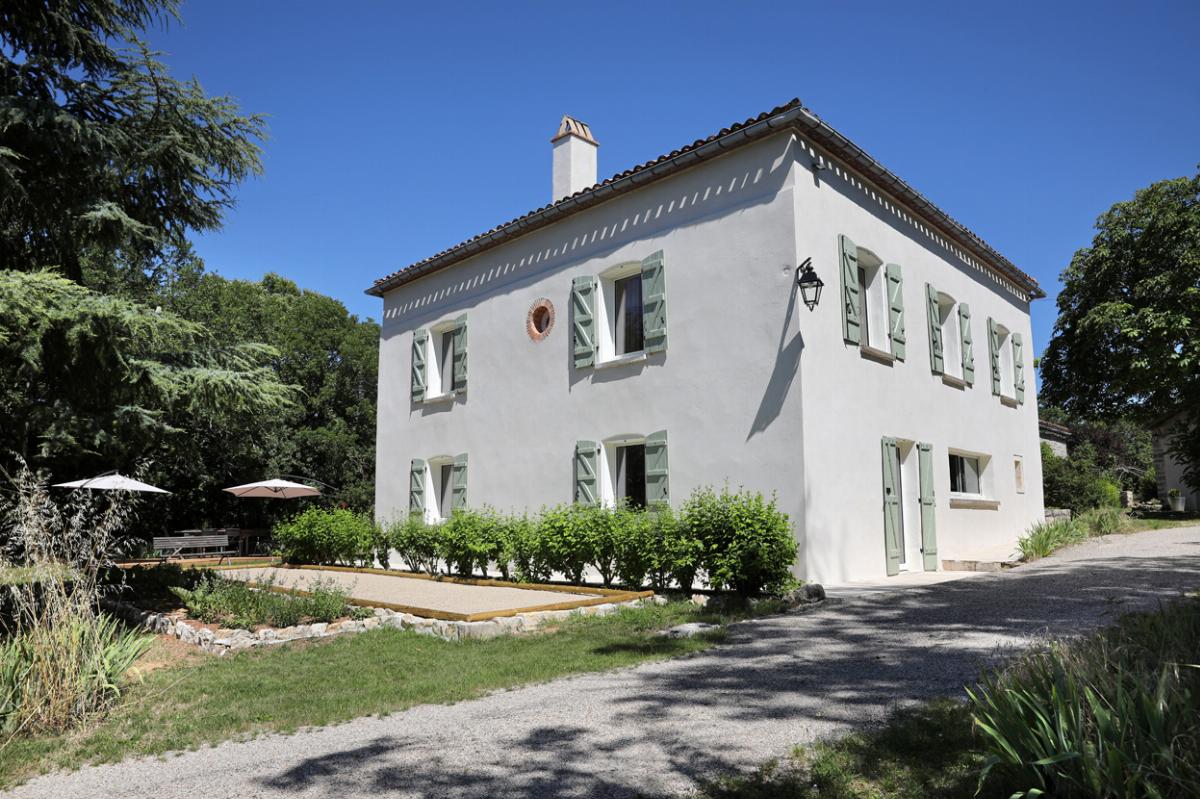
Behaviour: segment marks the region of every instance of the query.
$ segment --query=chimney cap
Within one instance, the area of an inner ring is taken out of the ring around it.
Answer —
[[[593,137],[589,126],[585,123],[564,113],[557,133],[550,141],[555,142],[565,137],[573,135],[585,141],[598,146],[598,142]]]

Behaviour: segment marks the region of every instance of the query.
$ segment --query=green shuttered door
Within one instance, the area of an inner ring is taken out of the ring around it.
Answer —
[[[596,282],[593,276],[575,277],[572,286],[572,314],[574,366],[578,369],[592,366],[595,362],[596,348],[595,298]]]
[[[886,272],[889,302],[889,319],[891,351],[897,360],[904,361],[906,353],[905,322],[904,314],[902,270],[900,265],[892,263],[886,266]]]
[[[642,261],[641,283],[642,288],[644,342],[644,351],[649,354],[665,351],[667,344],[667,311],[665,295],[665,281],[663,251],[658,251]]]
[[[426,363],[427,343],[429,334],[427,329],[422,328],[414,331],[412,347],[411,392],[412,400],[418,402],[424,399],[426,388]]]
[[[596,442],[580,440],[576,443],[574,459],[575,479],[575,502],[585,505],[594,506],[598,504],[598,485],[597,480],[598,468],[598,446]]]
[[[651,506],[669,503],[668,455],[667,446],[667,432],[663,430],[650,434],[645,440],[645,480],[647,505]]]
[[[847,343],[859,344],[861,340],[861,328],[859,295],[861,288],[858,281],[857,249],[855,243],[843,234],[839,239],[840,252],[842,300],[843,310],[842,316],[844,339]]]
[[[413,459],[410,468],[410,513],[419,514],[424,514],[425,508],[425,472],[426,468],[425,461],[421,459]]]
[[[918,443],[921,525],[923,568],[927,571],[936,571],[939,566],[936,537],[936,512],[932,454],[932,446],[927,443]]]
[[[898,464],[898,449],[896,440],[892,438],[882,438],[883,503],[886,564],[887,574],[891,576],[899,573],[901,554],[900,532],[901,528]]]

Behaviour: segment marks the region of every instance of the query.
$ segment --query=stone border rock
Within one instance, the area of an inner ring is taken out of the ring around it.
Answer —
[[[641,604],[643,600],[585,606],[569,610],[538,611],[484,621],[443,621],[375,607],[374,617],[330,623],[318,623],[281,628],[267,628],[256,631],[243,629],[223,628],[213,631],[194,622],[173,619],[167,614],[143,610],[123,601],[105,599],[101,604],[110,614],[155,633],[172,636],[184,643],[199,646],[202,650],[219,656],[255,647],[362,632],[385,627],[432,635],[450,641],[489,639],[520,632],[531,632],[544,625],[579,616],[606,616],[615,613],[620,606],[633,606]]]

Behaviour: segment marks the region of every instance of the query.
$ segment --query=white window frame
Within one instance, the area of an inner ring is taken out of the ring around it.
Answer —
[[[1015,491],[1018,494],[1024,494],[1026,490],[1026,482],[1023,456],[1015,454],[1013,456],[1014,479]]]
[[[1004,325],[993,320],[993,325],[996,333],[997,345],[997,352],[1000,369],[1000,396],[1014,402],[1016,397],[1016,379],[1013,348],[1012,343],[1012,331]]]
[[[615,283],[621,279],[642,274],[642,264],[639,260],[619,264],[608,269],[598,275],[598,286],[595,317],[597,341],[596,367],[614,366],[641,361],[646,358],[643,338],[643,349],[617,355],[616,350],[616,313]]]
[[[427,523],[434,524],[444,522],[448,517],[453,504],[453,468],[455,460],[453,455],[438,455],[426,459],[424,481],[425,485],[424,496],[425,503],[424,516]],[[451,506],[446,508],[445,515],[439,504],[440,492],[443,487],[442,471],[445,466],[452,467],[447,477],[451,482],[447,487],[446,501]]]
[[[861,247],[857,247],[857,263],[859,271],[860,315],[865,334],[860,337],[860,348],[891,356],[891,335],[890,312],[886,271],[883,260],[871,250]]]
[[[979,489],[978,493],[955,491],[951,489],[949,478],[947,486],[951,500],[991,500],[995,497],[994,482],[993,458],[989,454],[953,448],[949,448],[946,464],[949,470],[949,458],[955,456],[976,461]]]
[[[645,445],[646,439],[645,435],[631,434],[624,434],[606,439],[601,442],[601,456],[599,460],[598,488],[600,504],[605,507],[615,507],[618,499],[616,482],[617,470],[617,450],[623,447],[630,446]]]
[[[426,344],[426,387],[424,402],[437,402],[452,399],[456,394],[453,388],[453,355],[449,358],[448,367],[451,371],[449,378],[450,390],[443,390],[444,377],[442,373],[441,364],[443,353],[443,339],[446,333],[452,334],[458,324],[456,320],[446,320],[430,326]]]
[[[959,315],[959,302],[949,294],[939,291],[937,296],[939,313],[939,325],[941,332],[943,351],[943,377],[947,376],[957,381],[963,381],[963,345]]]

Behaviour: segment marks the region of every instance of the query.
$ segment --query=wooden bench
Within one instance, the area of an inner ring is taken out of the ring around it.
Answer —
[[[218,564],[226,557],[238,554],[230,546],[228,533],[218,535],[193,535],[154,537],[152,541],[153,549],[163,561],[172,557],[219,557]]]

